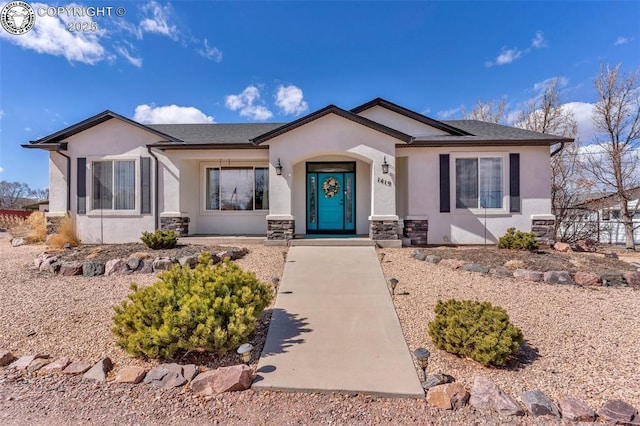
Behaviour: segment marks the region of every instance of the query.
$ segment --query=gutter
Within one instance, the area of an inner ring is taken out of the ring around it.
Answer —
[[[70,212],[71,197],[70,193],[71,189],[71,160],[69,156],[61,152],[68,149],[68,142],[58,142],[56,146],[55,152],[66,158],[67,170],[66,176],[67,184],[67,189],[66,212]]]
[[[151,146],[147,146],[147,150],[151,157],[153,157],[155,161],[154,174],[154,218],[155,230],[159,229],[159,198],[158,194],[159,188],[159,181],[158,177],[159,167],[159,161],[156,155],[152,151]]]

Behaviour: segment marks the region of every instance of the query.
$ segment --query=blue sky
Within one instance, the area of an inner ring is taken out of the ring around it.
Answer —
[[[471,108],[477,99],[490,100],[506,97],[509,110],[515,114],[527,99],[537,95],[546,79],[560,78],[563,100],[575,111],[584,144],[588,143],[590,116],[595,98],[593,82],[601,64],[622,62],[626,72],[640,67],[640,1],[490,2],[249,2],[161,1],[62,2],[54,3],[28,2],[36,12],[35,28],[23,35],[11,35],[0,27],[0,180],[25,182],[35,188],[47,187],[47,153],[19,148],[21,144],[40,138],[107,109],[143,122],[219,122],[288,121],[332,103],[348,109],[379,96],[437,119],[460,118],[460,105]],[[111,7],[111,16],[77,17],[54,13],[46,7],[72,6]],[[70,32],[67,27],[75,22],[95,22],[99,32]],[[115,16],[117,6],[127,11],[123,17]]]

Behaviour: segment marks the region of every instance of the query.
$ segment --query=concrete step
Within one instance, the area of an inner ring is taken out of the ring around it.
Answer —
[[[289,246],[312,246],[316,247],[321,246],[342,246],[346,247],[363,246],[375,246],[376,242],[368,238],[333,238],[310,238],[294,239],[289,241]]]

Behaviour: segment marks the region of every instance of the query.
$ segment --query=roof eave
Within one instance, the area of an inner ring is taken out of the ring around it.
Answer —
[[[463,146],[472,146],[476,147],[481,146],[550,146],[560,142],[568,143],[571,139],[563,141],[553,140],[546,140],[542,139],[538,140],[483,140],[479,139],[477,140],[442,140],[422,141],[416,140],[412,143],[408,145],[398,145],[405,147],[440,147]]]
[[[215,144],[209,143],[205,144],[201,143],[182,143],[178,144],[174,143],[155,143],[153,144],[148,144],[147,147],[152,148],[159,149],[163,151],[170,150],[181,150],[216,149],[220,150],[229,149],[268,149],[268,146],[259,146],[251,143],[237,144],[239,143],[221,144]]]

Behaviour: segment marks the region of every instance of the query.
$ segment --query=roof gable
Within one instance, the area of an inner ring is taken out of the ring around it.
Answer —
[[[435,120],[424,115],[388,101],[381,98],[377,98],[373,100],[352,109],[351,112],[355,114],[360,114],[375,107],[380,107],[409,118],[433,128],[437,129],[453,136],[464,136],[472,134],[463,130],[437,120]]]
[[[316,120],[329,114],[334,114],[351,121],[395,138],[406,143],[410,143],[414,138],[407,134],[391,128],[333,105],[330,105],[326,107],[292,122],[286,124],[252,139],[253,144],[258,145],[283,134]]]
[[[30,141],[29,144],[22,146],[28,148],[54,149],[58,143],[63,141],[68,138],[112,119],[117,119],[146,131],[153,133],[167,141],[176,142],[182,142],[181,140],[173,136],[167,134],[108,110],[105,111],[82,121],[59,131],[48,136],[39,139],[35,141]]]

